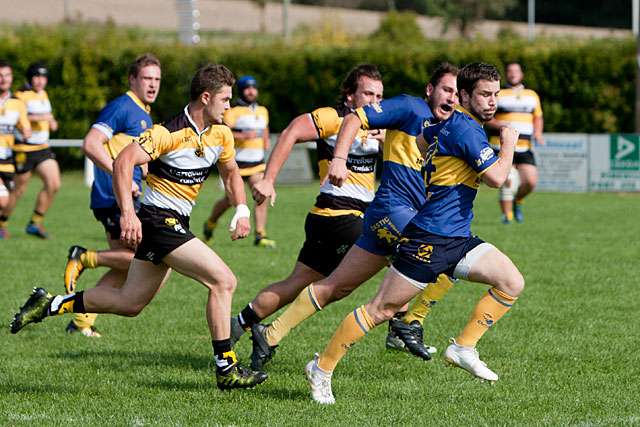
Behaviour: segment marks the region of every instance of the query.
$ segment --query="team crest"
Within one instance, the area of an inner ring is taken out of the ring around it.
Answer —
[[[147,124],[145,120],[141,120],[140,123],[142,129],[146,129],[148,128]]]

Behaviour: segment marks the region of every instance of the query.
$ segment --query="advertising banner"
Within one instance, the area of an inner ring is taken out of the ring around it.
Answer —
[[[550,192],[586,192],[588,188],[588,152],[589,146],[587,134],[544,133],[547,146],[536,145],[534,153],[538,170],[538,183],[535,191]]]
[[[640,192],[640,135],[590,135],[590,166],[589,177],[590,183],[589,190],[599,192]]]

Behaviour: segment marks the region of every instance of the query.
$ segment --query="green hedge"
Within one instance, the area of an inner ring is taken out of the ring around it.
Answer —
[[[54,138],[82,138],[104,105],[127,89],[126,67],[137,54],[152,51],[162,60],[163,78],[160,94],[152,112],[155,121],[159,121],[180,111],[187,101],[190,78],[198,67],[208,62],[224,63],[238,76],[251,73],[260,81],[260,101],[270,109],[272,131],[279,132],[297,115],[320,106],[334,105],[341,80],[355,64],[364,61],[376,64],[383,72],[386,98],[406,92],[418,96],[423,95],[430,72],[441,62],[448,61],[460,66],[479,60],[495,64],[501,69],[506,61],[518,60],[525,66],[525,85],[539,91],[545,114],[545,132],[634,133],[635,60],[635,43],[634,39],[578,40],[541,39],[532,44],[516,37],[506,37],[497,42],[483,40],[465,41],[436,41],[417,38],[415,43],[396,43],[378,35],[370,38],[351,38],[340,46],[325,45],[313,36],[290,46],[277,42],[264,46],[251,40],[219,46],[213,43],[204,46],[188,47],[131,29],[119,29],[112,26],[65,25],[53,27],[28,26],[3,28],[0,34],[0,58],[12,62],[14,69],[14,89],[22,85],[25,68],[34,60],[43,60],[51,70],[48,90],[60,127]],[[78,150],[62,150],[63,165],[82,156]]]

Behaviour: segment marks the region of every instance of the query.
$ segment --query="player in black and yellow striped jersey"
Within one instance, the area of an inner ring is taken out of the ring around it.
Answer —
[[[16,132],[20,132],[24,138],[28,138],[31,133],[31,129],[24,104],[11,93],[11,87],[13,80],[13,76],[12,69],[9,63],[5,61],[0,61],[0,239],[4,239],[8,238],[8,233],[6,229],[7,223],[7,217],[5,216],[4,209],[9,202],[10,193],[14,185],[14,179],[15,167],[13,163],[13,150]]]
[[[504,224],[510,224],[514,218],[521,223],[524,218],[521,205],[524,198],[532,192],[537,183],[537,170],[533,152],[535,147],[534,142],[544,146],[546,142],[542,134],[543,130],[543,114],[539,97],[535,91],[525,87],[522,83],[524,75],[521,64],[514,62],[508,62],[506,66],[505,76],[507,84],[501,89],[498,100],[498,109],[493,119],[486,124],[492,134],[490,141],[493,150],[499,153],[500,147],[499,132],[501,127],[506,126],[514,127],[520,134],[515,150],[513,162],[514,166],[507,181],[501,188],[499,192],[499,200],[502,212],[502,220]]]
[[[68,295],[53,296],[38,287],[11,323],[11,332],[16,333],[27,324],[40,321],[48,316],[72,312],[105,312],[132,317],[140,313],[145,306],[151,302],[173,269],[202,283],[209,291],[206,315],[209,326],[217,369],[217,382],[220,389],[252,387],[266,380],[267,376],[264,372],[253,372],[241,366],[237,361],[229,340],[231,300],[236,286],[236,277],[219,256],[189,230],[189,218],[195,198],[214,164],[218,167],[231,203],[237,208],[230,227],[235,231],[234,239],[246,237],[250,231],[249,210],[246,205],[244,185],[234,158],[233,138],[230,129],[222,124],[224,112],[228,109],[234,77],[225,66],[208,64],[196,72],[190,86],[190,102],[181,113],[160,125],[155,125],[122,150],[114,162],[113,182],[117,203],[121,210],[121,240],[137,248],[125,283],[121,289],[101,286]],[[148,183],[140,211],[136,214],[131,192],[134,165],[149,164]]]
[[[51,105],[45,89],[48,81],[48,70],[42,62],[34,62],[28,68],[26,73],[27,81],[16,93],[16,97],[20,99],[26,106],[28,118],[31,122],[32,134],[26,139],[17,133],[14,149],[14,164],[16,169],[15,186],[3,215],[8,218],[13,211],[17,202],[26,189],[29,179],[34,171],[41,179],[44,185],[37,197],[35,207],[29,222],[26,227],[26,232],[31,235],[45,239],[49,238],[42,225],[43,218],[49,209],[60,186],[60,170],[54,155],[48,144],[50,132],[57,130],[58,125],[52,112]]]
[[[236,156],[236,161],[240,169],[240,173],[250,186],[262,179],[266,168],[264,160],[265,152],[270,147],[269,132],[269,119],[268,110],[264,106],[257,104],[258,90],[258,82],[255,77],[246,75],[238,79],[237,85],[238,95],[237,104],[225,113],[224,121],[232,130],[235,142]],[[268,238],[266,232],[266,222],[268,205],[264,203],[255,203],[254,210],[255,236],[254,245],[267,248],[275,248],[277,242]],[[219,218],[230,206],[229,200],[224,196],[215,203],[210,216],[204,225],[204,232],[205,240],[210,243]]]
[[[232,339],[238,339],[245,330],[252,329],[254,344],[251,358],[252,368],[257,369],[271,357],[273,347],[265,341],[263,333],[265,327],[260,321],[291,302],[308,285],[329,275],[337,266],[361,234],[363,214],[374,196],[374,164],[379,151],[379,141],[361,130],[357,135],[347,157],[339,160],[348,162],[349,176],[344,186],[339,188],[328,183],[323,185],[314,205],[306,218],[305,227],[306,238],[294,268],[288,277],[263,289],[241,312],[232,322]],[[261,202],[270,197],[272,205],[276,196],[273,186],[278,173],[288,156],[294,144],[316,139],[320,176],[325,176],[330,163],[334,160],[333,151],[338,132],[344,117],[355,109],[381,99],[383,90],[382,78],[377,68],[370,64],[361,64],[352,70],[342,84],[340,105],[336,108],[331,107],[321,108],[295,118],[282,133],[269,159],[263,180],[257,183],[252,189],[255,201]]]

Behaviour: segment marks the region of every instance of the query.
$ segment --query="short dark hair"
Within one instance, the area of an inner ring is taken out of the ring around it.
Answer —
[[[500,81],[501,75],[497,68],[495,66],[482,62],[475,62],[467,65],[461,70],[457,77],[457,87],[459,92],[464,90],[471,95],[479,80]]]
[[[226,67],[222,65],[212,64],[207,64],[199,69],[195,74],[191,82],[190,89],[190,100],[194,101],[198,99],[203,92],[208,92],[213,96],[220,92],[224,86],[233,86],[235,79],[233,73]]]
[[[361,63],[351,70],[340,86],[340,95],[339,102],[341,104],[347,101],[347,95],[351,95],[357,91],[359,79],[362,77],[367,77],[377,81],[382,81],[382,75],[376,66],[368,63]]]
[[[10,63],[8,61],[4,60],[0,60],[0,68],[12,68]]]
[[[151,53],[146,53],[136,57],[130,65],[128,69],[128,75],[136,78],[138,75],[141,69],[147,66],[154,65],[161,67],[160,60],[156,56]]]
[[[447,62],[444,62],[438,66],[431,76],[429,83],[435,88],[445,74],[451,74],[457,77],[460,71],[460,68]]]

